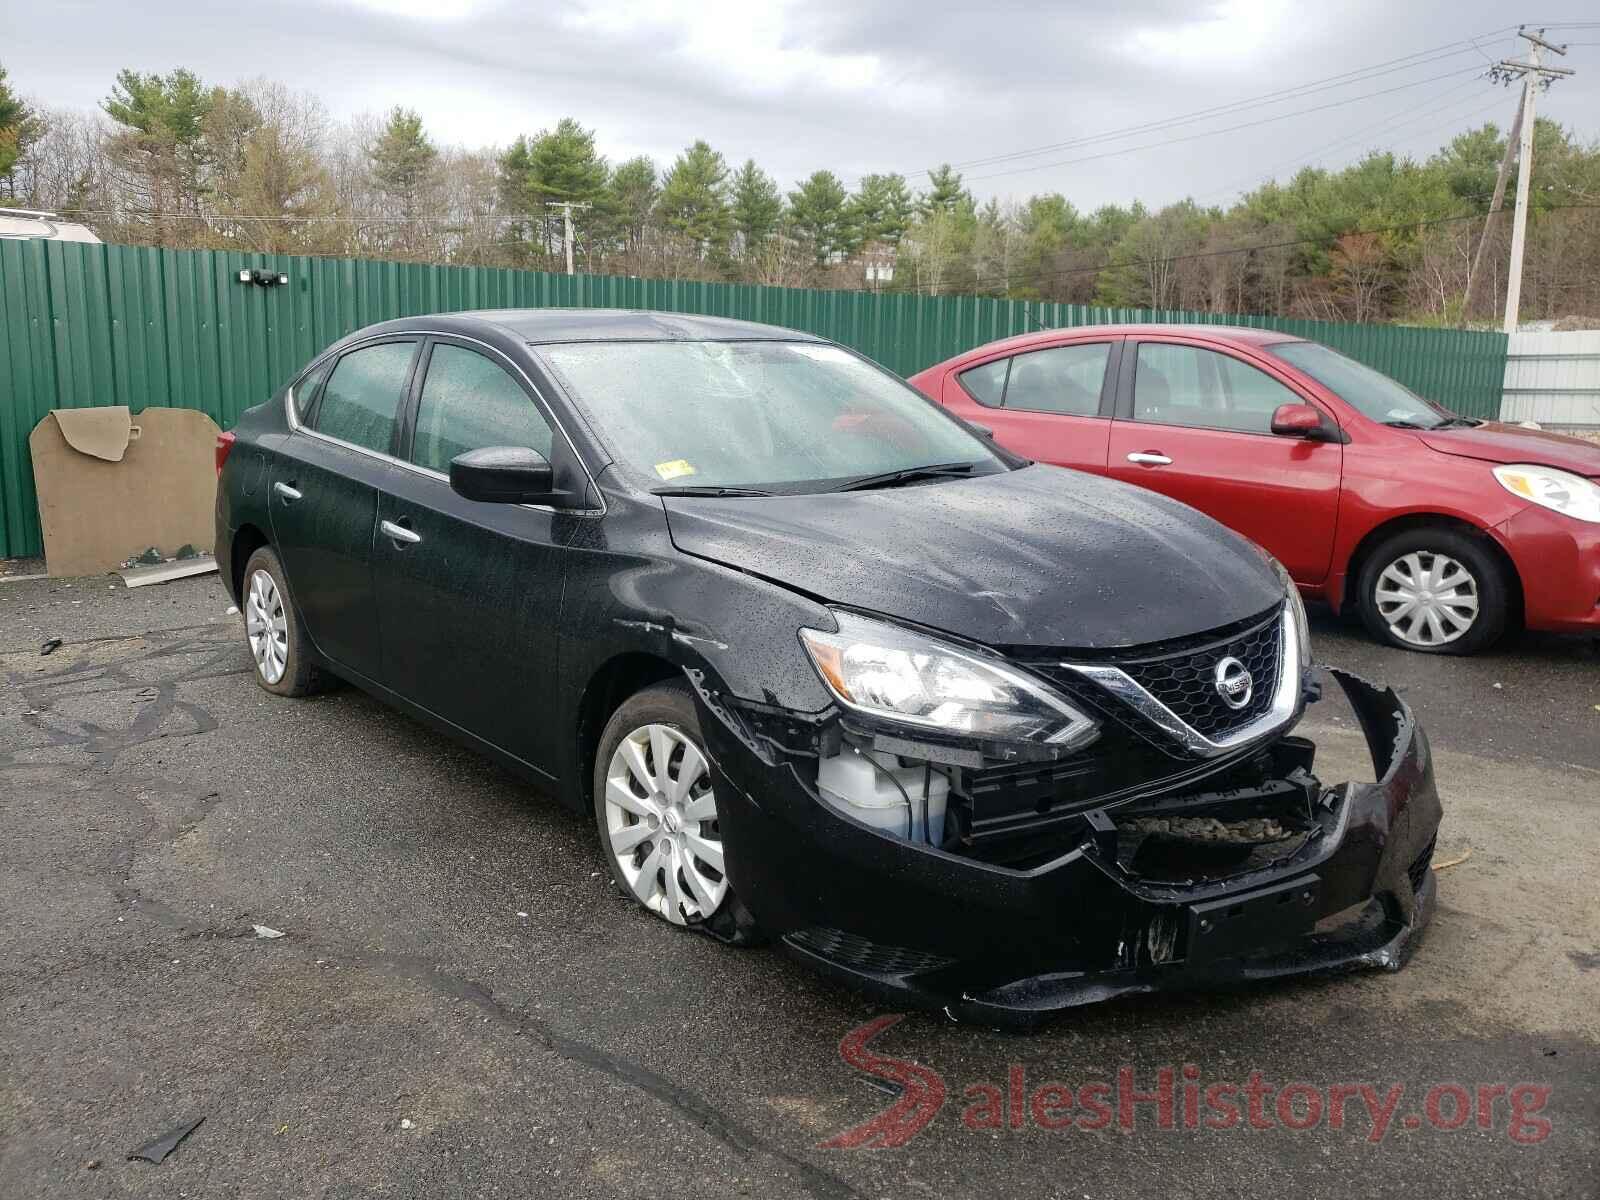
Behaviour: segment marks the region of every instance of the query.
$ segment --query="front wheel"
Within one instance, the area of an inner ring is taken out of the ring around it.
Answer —
[[[1379,641],[1417,652],[1466,655],[1486,649],[1501,637],[1509,620],[1510,590],[1505,572],[1490,550],[1476,537],[1449,529],[1418,529],[1395,535],[1379,545],[1367,559],[1358,583],[1360,612],[1368,629]]]
[[[741,944],[757,940],[753,925],[730,890],[712,777],[692,697],[680,681],[652,686],[626,700],[609,720],[597,749],[593,781],[594,813],[604,855],[616,883],[642,907],[673,925],[699,927],[723,940]]]

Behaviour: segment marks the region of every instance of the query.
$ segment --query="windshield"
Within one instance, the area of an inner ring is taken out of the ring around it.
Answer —
[[[1267,348],[1271,354],[1291,364],[1318,381],[1372,420],[1391,425],[1429,429],[1460,421],[1446,411],[1413,393],[1394,380],[1323,345],[1307,341],[1273,343]]]
[[[984,440],[961,427],[908,385],[838,347],[802,342],[665,342],[579,343],[539,347],[542,355],[621,464],[653,491],[734,489],[790,493],[834,490],[887,474],[913,471],[919,484],[958,474],[987,474],[1007,468]]]

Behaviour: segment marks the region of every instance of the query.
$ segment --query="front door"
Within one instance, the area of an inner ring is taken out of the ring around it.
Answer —
[[[1264,547],[1280,561],[1299,584],[1321,584],[1330,568],[1342,470],[1342,444],[1271,434],[1271,414],[1282,404],[1313,403],[1264,369],[1222,350],[1165,339],[1148,339],[1126,345],[1117,413],[1109,438],[1108,471],[1113,476],[1166,494],[1197,508]]]
[[[450,459],[464,451],[491,446],[529,447],[551,456],[553,427],[527,388],[497,353],[440,338],[427,348],[404,457],[412,465],[396,469],[379,499],[374,571],[383,641],[383,682],[412,702],[547,774],[554,770],[561,733],[556,718],[558,631],[567,540],[580,517],[532,506],[470,501],[453,492],[448,479]]]
[[[380,652],[371,571],[378,494],[388,477],[398,409],[420,344],[414,338],[368,344],[342,354],[318,392],[296,397],[301,426],[284,439],[272,466],[269,503],[274,542],[286,573],[291,594],[313,646],[333,665],[372,679],[378,671]]]

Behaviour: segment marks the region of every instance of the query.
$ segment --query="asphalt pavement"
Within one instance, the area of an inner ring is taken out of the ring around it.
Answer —
[[[1399,685],[1432,737],[1446,814],[1439,861],[1439,914],[1407,969],[1207,994],[1129,999],[1076,1011],[1027,1036],[891,1012],[764,949],[735,951],[645,917],[612,888],[590,827],[484,761],[348,687],[300,702],[272,697],[254,685],[238,619],[215,576],[128,591],[115,579],[0,583],[0,1196],[974,1196],[1600,1196],[1600,832],[1600,659],[1586,642],[1524,636],[1477,660],[1433,658],[1383,650],[1329,616],[1313,620],[1317,658]],[[1352,717],[1332,690],[1307,718],[1324,780],[1371,777]],[[162,1164],[126,1160],[130,1150],[204,1117]]]

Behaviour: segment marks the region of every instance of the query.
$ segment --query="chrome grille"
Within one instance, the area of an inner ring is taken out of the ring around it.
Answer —
[[[1138,712],[1137,728],[1153,723],[1182,743],[1194,738],[1205,745],[1225,739],[1270,714],[1279,688],[1283,653],[1283,610],[1275,610],[1203,633],[1148,646],[1106,654],[1089,661],[1025,664],[1082,699],[1086,689],[1102,704],[1109,693]],[[1218,664],[1230,656],[1239,660],[1251,674],[1251,697],[1242,708],[1230,708],[1215,685]],[[1164,712],[1157,715],[1117,685],[1117,680],[1136,685],[1141,694],[1154,699]]]
[[[1256,627],[1232,638],[1193,651],[1143,660],[1129,659],[1117,664],[1131,677],[1191,727],[1209,738],[1220,737],[1262,716],[1270,708],[1277,687],[1280,664],[1281,625],[1276,613]],[[1229,656],[1241,661],[1252,677],[1252,691],[1248,704],[1235,710],[1224,701],[1214,682],[1217,664]]]

